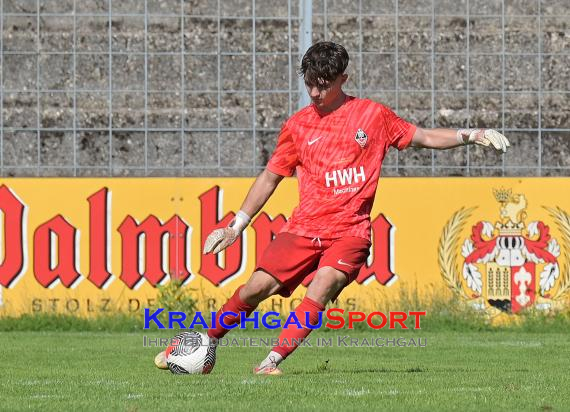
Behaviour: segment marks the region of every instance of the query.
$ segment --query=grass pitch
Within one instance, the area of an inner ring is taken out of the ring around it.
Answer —
[[[569,333],[484,332],[388,332],[357,331],[317,332],[311,338],[345,335],[360,339],[373,337],[396,338],[426,338],[428,347],[349,348],[336,346],[325,348],[301,348],[282,364],[285,374],[281,376],[252,376],[252,367],[266,356],[267,349],[260,347],[221,347],[218,351],[217,366],[209,376],[178,376],[156,369],[152,363],[157,348],[143,347],[143,335],[169,338],[169,333],[31,332],[0,332],[0,410],[124,410],[129,411],[186,410],[323,410],[506,410],[553,411],[570,409],[570,350]],[[240,332],[227,337],[270,337],[278,334]]]

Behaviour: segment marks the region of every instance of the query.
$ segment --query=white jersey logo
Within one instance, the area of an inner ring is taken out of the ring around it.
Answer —
[[[366,181],[365,171],[363,166],[360,166],[359,170],[355,167],[332,171],[333,172],[326,172],[325,177],[325,183],[327,187],[331,187],[331,183],[334,187],[349,185],[358,183]]]
[[[319,136],[321,137],[318,137],[314,139],[308,141],[308,144],[309,146],[315,143],[323,137],[324,136]]]

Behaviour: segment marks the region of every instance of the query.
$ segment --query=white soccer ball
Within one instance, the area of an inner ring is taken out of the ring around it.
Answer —
[[[166,357],[168,369],[174,374],[209,374],[215,365],[216,355],[216,348],[212,343],[207,335],[196,331],[188,331],[180,334],[171,339],[170,345],[166,350]]]

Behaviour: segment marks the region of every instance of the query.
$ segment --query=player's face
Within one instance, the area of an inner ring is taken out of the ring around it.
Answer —
[[[344,101],[345,95],[342,90],[342,86],[346,81],[349,75],[345,74],[342,74],[333,81],[320,83],[317,85],[311,85],[306,83],[306,87],[312,102],[320,111],[327,112],[333,111],[341,105]]]

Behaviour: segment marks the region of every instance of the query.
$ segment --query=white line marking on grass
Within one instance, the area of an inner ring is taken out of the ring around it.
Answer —
[[[32,379],[34,380],[27,379],[29,380],[24,380],[19,383],[19,385],[26,386],[38,386],[40,385],[45,386],[49,386],[64,385],[64,382],[61,380],[54,380],[48,379],[44,380]]]
[[[446,390],[449,392],[476,392],[491,391],[495,388],[487,387],[471,387],[473,388],[467,387],[457,387],[455,388],[447,388]]]
[[[98,386],[102,386],[100,385],[107,386],[112,386],[112,387],[129,385],[131,383],[128,381],[108,380],[105,380],[101,379],[102,380],[94,380],[86,381],[89,385]]]
[[[143,394],[128,394],[127,399],[139,399],[143,397]]]
[[[59,395],[51,394],[36,394],[29,397],[32,399],[63,399],[63,396]]]
[[[343,396],[358,397],[363,396],[370,393],[370,390],[363,387],[359,389],[347,389],[341,392],[336,391],[334,394],[338,396],[339,395]]]
[[[360,390],[348,390],[346,393],[347,396],[351,396],[358,397],[362,396],[366,394],[368,394],[371,392],[367,389],[362,389]]]
[[[543,343],[542,342],[534,341],[503,341],[498,343],[502,344],[500,345],[509,346],[517,346],[536,347],[542,347]]]
[[[541,342],[537,341],[507,341],[485,342],[481,342],[471,341],[465,340],[465,346],[472,347],[487,347],[485,348],[492,347],[505,346],[524,347],[541,347],[545,345]]]

